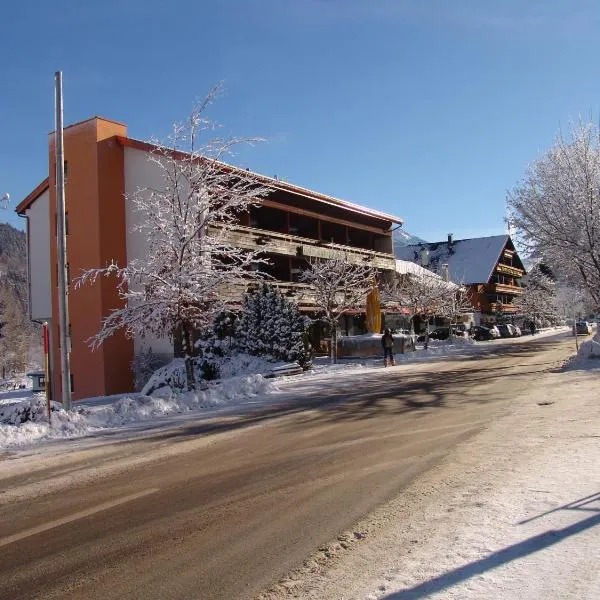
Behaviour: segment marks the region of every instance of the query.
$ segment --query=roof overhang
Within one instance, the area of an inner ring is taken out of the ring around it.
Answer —
[[[15,212],[20,215],[24,215],[25,211],[46,191],[49,189],[49,178],[46,178],[24,199],[15,207]]]
[[[223,165],[223,168],[242,174],[250,174],[267,187],[291,193],[330,205],[342,208],[351,212],[386,222],[390,225],[395,224],[403,225],[404,219],[371,209],[299,186],[254,172],[242,169],[219,161],[214,161]],[[182,159],[189,158],[189,154],[181,151],[169,149],[158,145],[127,137],[116,136],[117,141],[124,147],[129,147],[148,152],[159,151],[163,153],[170,153],[173,157]]]

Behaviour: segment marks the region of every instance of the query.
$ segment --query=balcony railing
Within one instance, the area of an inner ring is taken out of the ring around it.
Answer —
[[[524,270],[511,266],[499,263],[496,270],[501,273],[509,275],[515,277],[522,277],[524,274]]]
[[[515,295],[521,295],[523,292],[523,288],[521,287],[510,285],[508,284],[494,283],[486,285],[486,291],[490,293],[499,293]]]
[[[227,231],[224,236],[226,241],[231,244],[240,247],[254,250],[259,248],[266,252],[283,255],[309,258],[338,258],[342,257],[352,264],[368,264],[378,269],[394,271],[396,262],[393,254],[374,251],[340,244],[320,242],[316,240],[288,234],[275,232],[244,226],[235,226]]]
[[[517,307],[511,304],[497,303],[490,303],[490,310],[493,312],[504,312],[508,313],[517,311]]]

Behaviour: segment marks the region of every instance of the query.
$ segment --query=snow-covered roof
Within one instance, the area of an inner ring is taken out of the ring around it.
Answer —
[[[508,234],[495,236],[458,240],[450,242],[425,243],[395,248],[395,254],[397,259],[415,262],[420,262],[420,250],[424,247],[429,250],[429,268],[440,274],[442,264],[448,264],[449,280],[466,284],[485,283],[489,282],[498,261],[508,241],[512,249],[512,243]]]
[[[440,275],[413,262],[401,260],[396,260],[396,273],[403,275],[414,275],[421,276],[419,275],[429,276],[441,282],[442,278]],[[451,281],[445,282],[446,289],[457,289],[460,287]]]
[[[433,272],[413,262],[405,260],[396,260],[396,273],[403,275],[409,274],[420,275],[429,275],[436,278],[441,278],[440,276]]]

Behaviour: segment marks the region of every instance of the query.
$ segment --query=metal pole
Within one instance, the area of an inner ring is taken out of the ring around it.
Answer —
[[[51,412],[50,389],[49,357],[49,338],[48,323],[44,322],[42,326],[43,336],[44,360],[45,391],[49,424],[51,424]]]
[[[55,75],[55,98],[56,120],[55,135],[56,169],[57,224],[58,293],[59,322],[60,332],[61,377],[62,399],[63,407],[66,411],[71,409],[70,357],[70,347],[67,284],[66,238],[65,215],[64,164],[63,129],[62,72],[58,71]]]

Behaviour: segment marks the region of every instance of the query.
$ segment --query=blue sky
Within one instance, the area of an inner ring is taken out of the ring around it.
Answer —
[[[403,217],[407,231],[434,242],[452,231],[456,238],[504,233],[505,194],[523,175],[528,163],[550,146],[559,128],[568,129],[569,119],[600,115],[600,4],[595,0],[502,0],[283,0],[161,1],[153,0],[55,1],[7,2],[2,10],[2,91],[0,95],[0,195],[8,191],[17,203],[47,175],[47,133],[54,128],[54,71],[64,72],[65,124],[98,114],[128,124],[130,137],[165,137],[173,121],[184,118],[193,103],[218,81],[225,81],[226,93],[211,113],[231,135],[263,135],[269,142],[239,154],[235,162],[269,175]],[[0,218],[23,227],[12,211],[3,211]]]

